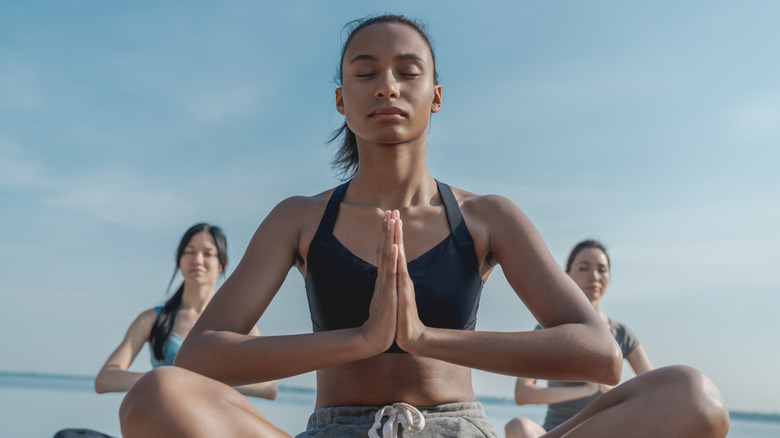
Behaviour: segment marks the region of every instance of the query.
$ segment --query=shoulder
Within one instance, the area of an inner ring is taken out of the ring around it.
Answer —
[[[519,226],[531,225],[530,221],[517,204],[505,196],[494,194],[477,194],[464,190],[452,187],[453,192],[467,221],[478,222],[488,227],[494,232],[504,233],[511,229],[515,229]]]
[[[132,323],[127,332],[128,336],[139,336],[148,337],[150,333],[158,314],[156,308],[150,308],[140,313]]]
[[[495,237],[522,234],[536,231],[531,222],[515,202],[504,196],[493,194],[477,194],[453,187],[453,193],[458,201],[465,219],[470,230],[474,228],[482,228],[487,235]]]
[[[156,319],[159,312],[157,311],[162,307],[154,307],[156,308],[151,308],[144,311],[139,314],[136,319],[137,322],[154,324],[153,323]]]
[[[457,200],[464,218],[472,237],[477,245],[478,255],[485,254],[491,258],[490,264],[501,263],[501,258],[510,253],[520,254],[527,250],[537,251],[541,249],[543,244],[533,224],[518,206],[511,200],[504,196],[493,194],[478,194],[461,189],[452,187],[453,194]]]
[[[297,218],[306,220],[312,216],[321,215],[324,211],[331,196],[335,188],[332,188],[323,192],[311,196],[299,195],[289,197],[283,200],[276,205],[269,214],[269,217],[276,216],[286,217],[288,220]]]
[[[250,244],[251,252],[277,251],[277,256],[290,252],[307,253],[307,242],[311,240],[324,213],[331,195],[335,189],[330,189],[311,196],[300,195],[288,197],[277,204],[264,219],[258,228]]]
[[[515,203],[509,199],[503,196],[495,194],[478,194],[456,187],[450,186],[454,195],[458,201],[461,208],[478,209],[482,209],[487,208],[493,210],[508,210],[519,209]]]
[[[610,328],[613,335],[623,351],[625,357],[632,352],[640,343],[637,337],[631,329],[630,329],[624,324],[609,318],[610,322]]]
[[[622,335],[629,334],[633,335],[633,332],[625,324],[615,320],[610,317],[609,318],[611,328],[614,332],[622,334]]]

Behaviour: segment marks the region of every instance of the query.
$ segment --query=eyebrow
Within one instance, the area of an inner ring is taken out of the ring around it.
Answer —
[[[203,249],[206,250],[213,250],[217,249],[216,246],[212,245],[205,245]],[[185,250],[188,249],[192,249],[197,250],[198,248],[197,246],[190,244],[189,244],[185,246]]]
[[[424,60],[421,57],[414,53],[403,53],[396,56],[395,57],[396,60],[410,60],[420,62],[425,64]],[[375,56],[366,54],[362,54],[356,56],[349,61],[349,65],[350,64],[360,61],[378,61],[378,58]]]
[[[583,266],[581,265],[589,266],[591,265],[590,262],[586,261],[582,261],[578,263],[577,266]],[[603,262],[600,262],[596,263],[597,268],[598,267],[608,267],[608,264],[602,263]]]

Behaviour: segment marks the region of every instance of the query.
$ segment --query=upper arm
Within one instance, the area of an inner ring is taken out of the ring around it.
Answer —
[[[316,213],[316,203],[309,198],[296,197],[289,198],[276,206],[259,226],[250,242],[244,255],[234,271],[214,296],[196,323],[188,337],[209,330],[248,334],[255,325],[281,286],[294,263],[299,249],[303,227]]]
[[[128,329],[123,339],[119,345],[109,357],[102,368],[111,368],[123,370],[127,370],[149,337],[153,325],[156,318],[156,311],[152,308],[140,314],[133,322]]]
[[[638,375],[650,371],[654,368],[653,367],[643,347],[640,345],[631,352],[626,358],[637,376]]]
[[[503,273],[511,286],[543,328],[569,323],[580,323],[590,320],[595,321],[598,317],[582,292],[558,265],[549,252],[541,236],[532,223],[520,209],[508,199],[495,195],[475,197],[473,205],[466,207],[476,227],[486,227],[489,251],[502,268]]]

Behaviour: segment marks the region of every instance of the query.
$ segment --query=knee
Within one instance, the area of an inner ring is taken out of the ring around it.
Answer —
[[[164,407],[165,398],[175,394],[176,381],[184,370],[174,367],[160,367],[144,374],[129,390],[122,401],[119,411],[120,424],[123,430],[127,427],[137,427],[139,423],[154,418]]]
[[[516,417],[508,422],[505,426],[505,432],[506,438],[532,438],[539,437],[546,432],[540,426],[530,419],[523,417]]]
[[[721,393],[712,381],[705,375],[696,369],[685,366],[672,366],[658,370],[660,375],[673,389],[672,397],[682,405],[686,415],[695,425],[697,430],[702,430],[700,436],[725,437],[729,428],[729,418],[727,405]]]

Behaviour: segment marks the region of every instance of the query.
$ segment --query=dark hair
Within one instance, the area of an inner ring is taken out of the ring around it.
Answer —
[[[184,288],[184,282],[182,282],[178,289],[165,304],[158,315],[151,330],[149,339],[155,359],[164,360],[164,348],[173,331],[178,310],[181,305]],[[225,235],[219,227],[205,223],[199,223],[189,228],[181,238],[176,255],[176,267],[169,283],[168,288],[169,291],[179,269],[180,260],[186,248],[193,236],[202,231],[207,231],[213,238],[217,248],[217,256],[224,273],[227,263],[227,244]]]
[[[413,19],[400,15],[385,14],[380,16],[368,17],[349,22],[343,27],[350,32],[342,48],[338,69],[337,82],[340,86],[343,78],[342,66],[346,50],[357,33],[369,26],[376,24],[391,23],[405,25],[417,31],[429,47],[433,62],[434,83],[438,84],[438,74],[436,68],[436,59],[434,50],[424,24]],[[339,169],[343,179],[349,179],[355,175],[359,161],[356,137],[345,121],[341,127],[334,132],[329,142],[333,142],[343,135],[343,141],[332,162],[333,169]]]
[[[605,254],[608,263],[608,267],[611,267],[611,262],[609,258],[609,255],[604,245],[600,242],[596,240],[592,239],[586,239],[576,244],[570,253],[567,261],[566,268],[566,272],[569,273],[571,269],[574,260],[577,254],[584,249],[589,248],[595,248],[601,250]]]

